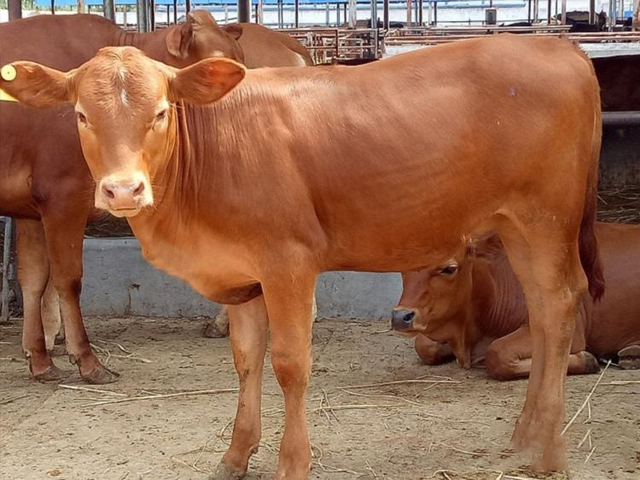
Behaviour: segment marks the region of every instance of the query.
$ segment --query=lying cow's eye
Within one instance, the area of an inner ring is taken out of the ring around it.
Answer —
[[[87,120],[86,116],[82,113],[81,112],[77,112],[77,117],[79,122],[85,125],[88,123]]]
[[[164,119],[167,115],[167,110],[163,110],[156,115],[155,119],[156,121],[160,121]]]
[[[447,266],[440,270],[440,274],[447,275],[452,275],[456,273],[458,269],[458,266],[454,264]]]

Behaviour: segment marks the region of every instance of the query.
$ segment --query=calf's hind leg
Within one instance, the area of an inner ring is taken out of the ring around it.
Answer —
[[[587,280],[581,265],[576,240],[580,220],[573,222],[553,216],[541,216],[522,224],[514,217],[500,226],[499,231],[511,264],[523,288],[528,304],[532,352],[530,376],[524,408],[516,425],[512,440],[517,447],[543,452],[541,457],[533,466],[542,470],[561,470],[566,468],[566,444],[561,432],[564,419],[564,389],[570,351],[578,310],[578,302],[587,289]]]
[[[54,381],[62,378],[62,371],[57,368],[48,354],[42,320],[42,299],[49,277],[49,267],[44,230],[42,224],[36,220],[18,219],[16,223],[16,245],[18,257],[18,277],[23,293],[23,303],[24,317],[22,337],[23,350],[28,359],[30,371],[35,378],[42,381]]]

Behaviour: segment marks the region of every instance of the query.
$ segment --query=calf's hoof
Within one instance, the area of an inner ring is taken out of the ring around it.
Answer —
[[[117,381],[120,376],[117,372],[110,370],[104,366],[100,365],[92,370],[88,373],[84,375],[81,371],[81,376],[84,381],[90,384],[104,384],[113,383]]]
[[[623,349],[618,352],[619,361],[618,363],[621,369],[627,369],[631,370],[640,369],[640,345],[633,345]]]
[[[209,480],[241,480],[245,477],[246,473],[245,471],[237,470],[230,466],[224,463],[220,463],[216,469],[215,474],[209,477]]]
[[[64,345],[65,343],[66,338],[64,330],[60,330],[56,335],[54,339],[54,344],[57,345]]]
[[[34,379],[40,382],[53,382],[62,380],[65,376],[65,372],[57,367],[52,363],[47,369],[42,372],[33,374]]]

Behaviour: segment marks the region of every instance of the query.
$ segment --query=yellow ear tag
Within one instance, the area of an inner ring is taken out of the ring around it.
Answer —
[[[4,66],[0,69],[0,78],[5,81],[8,82],[14,81],[18,73],[13,65],[8,64]],[[17,100],[13,97],[0,88],[0,101],[4,101],[17,102]]]
[[[17,72],[14,66],[10,64],[7,64],[0,69],[0,76],[4,81],[9,82],[14,81],[17,75]]]

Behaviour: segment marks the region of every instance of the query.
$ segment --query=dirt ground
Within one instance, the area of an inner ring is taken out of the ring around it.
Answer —
[[[90,318],[86,325],[102,358],[123,375],[119,382],[90,391],[69,389],[57,384],[40,384],[31,380],[20,354],[20,323],[0,326],[0,476],[1,480],[30,479],[132,479],[204,479],[215,469],[229,441],[237,393],[209,393],[132,401],[134,397],[217,389],[231,389],[237,386],[228,339],[203,339],[201,321],[135,318],[119,319]],[[385,331],[385,322],[351,322],[321,319],[315,326],[313,376],[308,398],[310,430],[315,459],[311,478],[337,480],[503,479],[526,478],[570,478],[563,474],[536,476],[522,469],[527,460],[510,452],[508,439],[523,401],[526,381],[501,383],[487,379],[482,370],[465,371],[453,364],[430,368],[419,363],[408,340]],[[586,407],[567,433],[573,479],[640,479],[640,372],[621,371],[610,366],[590,402],[591,421]],[[251,462],[249,480],[273,478],[283,418],[283,398],[269,364],[265,375],[263,440],[260,451]],[[568,419],[577,411],[599,378],[595,375],[568,378]],[[63,385],[85,387],[64,356],[58,356],[56,364],[70,372]],[[416,379],[420,382],[362,386]],[[96,404],[115,400],[121,403]]]

